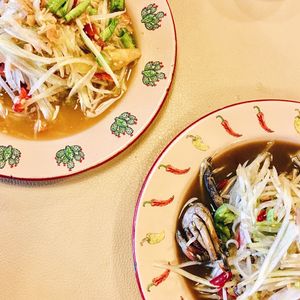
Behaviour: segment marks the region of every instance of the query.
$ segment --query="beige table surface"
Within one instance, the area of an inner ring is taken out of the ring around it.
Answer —
[[[131,225],[136,199],[144,178],[153,161],[172,137],[194,120],[213,109],[230,103],[249,99],[266,98],[300,99],[300,0],[170,0],[177,27],[178,39],[178,63],[173,87],[168,99],[155,122],[135,144],[114,160],[95,170],[58,183],[44,186],[19,186],[0,182],[0,299],[59,299],[140,299],[134,276],[131,251]]]

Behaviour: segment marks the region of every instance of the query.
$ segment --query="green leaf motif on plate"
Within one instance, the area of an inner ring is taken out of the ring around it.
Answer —
[[[77,161],[81,163],[85,158],[84,152],[83,152],[81,147],[77,145],[70,146],[68,145],[63,149],[57,151],[55,158],[58,166],[60,166],[60,164],[62,164],[67,167],[70,172],[75,166],[75,162]]]
[[[132,127],[130,126],[137,124],[137,118],[133,115],[128,112],[125,112],[120,115],[120,116],[115,118],[114,122],[111,126],[110,129],[112,133],[113,134],[118,137],[119,137],[123,134],[124,135],[126,134],[132,136],[134,131]]]
[[[152,86],[152,87],[156,86],[156,83],[163,79],[166,79],[166,77],[165,73],[159,71],[164,67],[161,61],[149,61],[145,66],[143,71],[142,72],[143,77],[142,79],[143,83],[147,86]]]
[[[20,160],[21,154],[20,150],[17,149],[10,145],[8,146],[0,146],[0,169],[3,169],[6,165],[7,164],[12,168],[17,166],[19,164]]]
[[[157,12],[158,7],[157,5],[153,3],[154,4],[149,4],[148,6],[143,8],[141,12],[142,19],[141,22],[145,25],[146,29],[154,31],[160,27],[161,27],[161,24],[160,24],[162,20],[166,15],[165,13],[161,11]]]

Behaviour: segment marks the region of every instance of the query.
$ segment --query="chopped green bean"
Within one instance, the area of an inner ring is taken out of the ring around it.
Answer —
[[[118,19],[114,18],[115,19],[110,19],[109,24],[100,34],[101,39],[104,41],[105,41],[109,40],[112,36],[119,22]]]
[[[73,3],[74,5],[74,0],[67,0],[63,7],[62,7],[58,10],[56,14],[61,17],[65,16],[72,8]]]
[[[120,39],[122,43],[125,48],[135,48],[136,46],[135,42],[132,35],[126,28],[123,28],[121,31]]]
[[[60,17],[64,17],[65,13],[64,14],[64,10],[62,6],[56,13],[57,16]]]
[[[125,0],[111,0],[110,11],[111,12],[123,11],[125,8]]]
[[[65,16],[65,20],[68,22],[78,17],[83,13],[84,13],[90,4],[90,0],[85,0],[81,2],[66,15]]]
[[[53,13],[56,13],[65,2],[67,0],[51,0],[47,2],[47,6],[49,10]]]
[[[93,8],[92,6],[88,6],[87,11],[88,14],[91,15],[96,15],[97,13],[97,9]]]

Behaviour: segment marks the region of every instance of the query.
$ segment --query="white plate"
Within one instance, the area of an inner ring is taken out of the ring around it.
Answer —
[[[193,181],[198,173],[201,160],[218,150],[240,142],[260,139],[273,140],[288,140],[300,143],[300,117],[299,113],[300,103],[295,101],[277,100],[255,100],[247,102],[235,104],[215,111],[203,117],[192,124],[182,132],[168,145],[155,162],[146,178],[139,196],[135,212],[133,227],[133,253],[137,280],[143,299],[152,300],[164,300],[168,299],[179,300],[185,300],[193,298],[183,278],[178,275],[156,267],[157,264],[175,264],[179,263],[177,256],[175,234],[177,218],[184,202],[184,196]],[[182,170],[183,174],[174,174],[164,167],[158,168],[162,165],[170,165]],[[155,205],[152,199],[167,200],[166,205],[160,207]],[[148,243],[150,234],[160,234],[154,243]],[[263,118],[266,122],[265,126],[258,120]],[[232,130],[229,134],[228,125]],[[157,280],[162,276],[164,280]]]
[[[110,111],[94,126],[80,133],[61,139],[45,141],[32,141],[15,138],[4,134],[0,134],[0,176],[31,180],[37,180],[58,178],[76,174],[100,165],[116,156],[129,146],[142,134],[155,118],[167,95],[172,80],[176,59],[176,34],[172,16],[167,0],[145,1],[127,0],[126,5],[134,26],[138,45],[142,52],[142,56],[134,70],[128,91],[118,104]],[[147,79],[142,73],[148,64],[156,63],[156,72],[160,74],[155,81]],[[113,125],[118,117],[125,121],[126,133],[121,135],[117,128]],[[68,159],[69,164],[57,164],[56,156],[59,150],[61,154],[71,153]]]

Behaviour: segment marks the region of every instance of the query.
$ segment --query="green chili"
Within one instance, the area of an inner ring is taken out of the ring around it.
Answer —
[[[110,11],[111,12],[123,11],[125,8],[125,0],[111,0]]]
[[[83,13],[84,13],[90,4],[90,0],[85,0],[81,2],[66,15],[65,16],[65,20],[68,22],[78,17]]]
[[[125,48],[134,48],[136,47],[135,42],[132,35],[126,28],[122,29],[121,32],[120,39],[122,43]]]
[[[108,26],[100,33],[100,38],[104,41],[105,41],[109,40],[112,36],[118,24],[118,19],[114,18],[115,19],[110,19]]]

